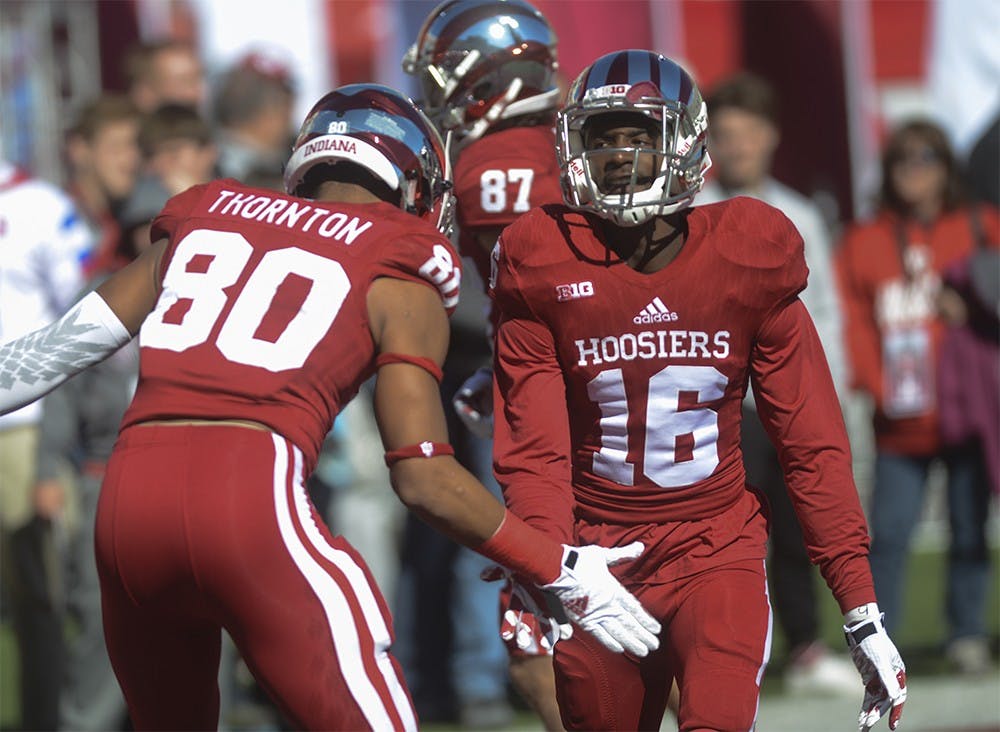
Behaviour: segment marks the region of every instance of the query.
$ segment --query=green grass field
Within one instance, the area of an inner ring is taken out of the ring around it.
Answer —
[[[907,664],[910,675],[937,674],[946,671],[946,664],[940,652],[946,636],[943,605],[945,557],[941,552],[914,553],[910,565],[907,586],[907,612],[902,629],[894,638]],[[0,729],[12,729],[18,722],[16,647],[9,627],[0,625]],[[824,587],[820,594],[823,635],[832,648],[841,648],[844,640],[840,631],[841,615],[831,595]],[[1000,636],[1000,584],[997,580],[997,569],[1000,565],[1000,547],[992,551],[993,569],[990,596],[988,629],[995,642]],[[781,689],[777,674],[784,657],[785,643],[776,626],[771,666],[763,688],[764,695]],[[529,716],[518,722],[528,726],[538,726]],[[458,728],[439,726],[442,730]]]

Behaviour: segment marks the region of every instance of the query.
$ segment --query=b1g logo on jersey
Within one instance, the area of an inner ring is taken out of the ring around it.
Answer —
[[[557,301],[561,302],[593,296],[595,294],[593,285],[591,281],[580,282],[558,285],[555,288],[557,295]]]

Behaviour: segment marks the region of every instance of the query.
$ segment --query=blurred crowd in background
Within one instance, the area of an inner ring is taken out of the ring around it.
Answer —
[[[696,204],[751,194],[783,210],[802,232],[811,273],[804,299],[818,327],[843,402],[855,456],[856,476],[870,520],[876,590],[890,630],[903,623],[906,561],[915,540],[949,546],[948,591],[941,608],[948,642],[943,651],[956,672],[980,674],[994,667],[986,597],[996,582],[988,558],[998,491],[997,324],[1000,269],[996,259],[1000,99],[1000,4],[986,0],[739,2],[565,2],[536,2],[559,34],[561,70],[568,79],[598,54],[626,47],[649,48],[686,62],[707,96],[714,168]],[[59,244],[39,256],[46,288],[13,307],[7,295],[25,284],[6,282],[0,250],[0,343],[42,325],[149,245],[149,224],[170,196],[219,176],[281,191],[283,166],[304,109],[336,84],[376,80],[418,96],[398,63],[434,2],[308,0],[243,7],[223,0],[31,2],[0,2],[0,242],[5,216],[22,204],[5,193],[31,181],[33,215]],[[20,719],[6,722],[25,729],[123,729],[125,708],[103,649],[92,523],[102,472],[136,379],[136,353],[127,349],[30,408],[0,419],[4,591],[1,618],[19,640],[16,661],[8,644],[4,668],[18,667]],[[364,555],[394,612],[399,657],[423,721],[458,720],[465,728],[500,728],[511,722],[505,653],[497,632],[497,587],[478,579],[485,560],[408,517],[389,487],[364,389],[331,432],[310,491],[322,515]],[[785,646],[785,689],[855,693],[856,673],[848,660],[821,642],[814,577],[781,484],[780,467],[748,399],[743,429],[748,472],[772,500],[772,599]],[[489,361],[481,284],[466,281],[442,385],[446,404],[465,378]],[[223,726],[245,729],[280,724],[229,645],[222,672]],[[451,438],[463,463],[493,488],[489,444],[455,422]]]

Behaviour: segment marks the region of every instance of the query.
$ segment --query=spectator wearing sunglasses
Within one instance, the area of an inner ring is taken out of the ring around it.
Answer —
[[[947,473],[947,503],[950,528],[945,605],[948,657],[959,673],[983,673],[992,666],[985,628],[990,571],[985,528],[989,503],[989,489],[981,445],[976,440],[943,442],[940,419],[945,393],[937,388],[945,321],[939,306],[943,273],[978,249],[997,248],[998,235],[997,209],[985,204],[968,205],[962,193],[958,165],[941,128],[926,120],[911,120],[898,127],[889,138],[882,157],[882,180],[879,207],[875,220],[849,227],[838,253],[838,267],[846,311],[845,330],[853,371],[853,386],[872,397],[876,453],[873,492],[869,512],[872,540],[870,559],[876,591],[889,633],[897,633],[904,619],[904,581],[913,529],[921,517],[932,467],[942,465]]]

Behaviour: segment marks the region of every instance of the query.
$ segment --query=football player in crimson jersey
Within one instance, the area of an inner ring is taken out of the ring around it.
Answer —
[[[895,729],[906,697],[904,665],[881,623],[867,560],[868,532],[853,481],[846,433],[822,347],[798,295],[807,282],[801,237],[777,209],[747,197],[698,208],[690,207],[710,163],[706,147],[707,111],[693,79],[671,60],[647,51],[620,51],[595,60],[573,83],[556,121],[565,204],[534,209],[503,231],[495,252],[493,293],[500,311],[495,362],[495,467],[509,510],[560,542],[620,545],[641,538],[648,547],[639,559],[615,573],[663,623],[660,650],[642,659],[609,655],[580,633],[556,644],[554,657],[561,719],[568,729],[658,729],[672,678],[680,686],[679,729],[752,730],[770,644],[771,619],[765,577],[766,507],[758,492],[746,483],[739,446],[741,402],[751,381],[762,420],[777,446],[808,549],[845,613],[845,633],[865,691],[859,725],[866,730],[884,714]]]
[[[489,255],[501,230],[531,208],[561,201],[558,164],[554,154],[554,117],[560,94],[557,79],[557,38],[547,19],[526,0],[445,0],[429,14],[403,61],[404,70],[418,79],[423,97],[420,104],[442,134],[452,136],[456,206],[460,253],[473,261],[484,284],[491,272]],[[493,432],[489,371],[471,378],[456,401],[457,412],[473,433],[486,438]]]
[[[613,650],[645,655],[657,646],[658,625],[606,570],[608,565],[639,555],[641,548],[566,547],[513,517],[452,459],[437,387],[448,338],[447,313],[456,304],[460,275],[447,238],[449,185],[444,147],[430,123],[405,97],[386,87],[364,84],[337,89],[320,100],[306,119],[286,170],[287,196],[225,180],[194,187],[170,200],[152,227],[157,243],[53,324],[0,348],[0,414],[27,403],[118,348],[141,329],[140,380],[102,484],[95,539],[109,652],[137,729],[208,729],[218,725],[217,674],[222,627],[229,632],[258,680],[297,729],[416,729],[416,721],[405,685],[389,649],[393,637],[387,608],[360,556],[341,538],[331,536],[307,499],[303,486],[338,410],[376,370],[375,408],[395,491],[410,508],[443,532],[552,592],[575,622]]]
[[[553,153],[554,133],[553,124],[560,93],[556,80],[557,62],[557,37],[545,17],[526,0],[445,0],[430,13],[403,61],[403,69],[417,78],[423,95],[420,105],[444,136],[451,134],[461,253],[473,259],[485,283],[490,272],[489,254],[501,229],[535,206],[561,201],[558,164]]]
[[[416,77],[422,90],[422,108],[444,135],[452,135],[459,252],[472,260],[485,286],[490,274],[490,254],[501,230],[531,208],[562,200],[555,149],[554,121],[560,93],[557,81],[557,38],[547,19],[526,0],[445,0],[429,14],[403,62],[404,71]],[[561,729],[551,662],[551,647],[533,615],[523,611],[508,581],[501,591],[502,634],[510,656],[509,675],[515,687],[541,717],[547,729]],[[471,432],[484,440],[492,435],[492,371],[482,367],[461,386],[452,400],[457,414]],[[506,623],[510,617],[522,618],[524,623]]]

